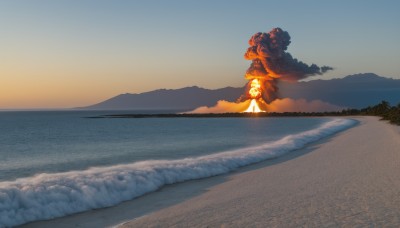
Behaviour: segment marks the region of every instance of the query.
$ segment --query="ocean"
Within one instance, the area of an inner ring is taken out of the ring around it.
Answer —
[[[327,117],[321,118],[196,118],[140,118],[100,119],[84,118],[108,114],[117,114],[125,112],[107,111],[37,111],[15,112],[0,112],[0,227],[14,226],[32,221],[54,218],[88,210],[116,205],[123,201],[130,200],[149,192],[154,191],[165,185],[195,179],[208,177],[229,172],[243,166],[280,156],[355,125],[356,121],[351,119]]]

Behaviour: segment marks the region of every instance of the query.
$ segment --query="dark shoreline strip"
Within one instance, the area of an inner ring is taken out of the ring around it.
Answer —
[[[335,112],[317,113],[318,112],[312,113],[292,113],[287,112],[285,113],[209,113],[195,114],[183,113],[179,114],[175,113],[159,114],[120,114],[106,115],[90,117],[84,117],[87,118],[252,118],[275,117],[297,117],[330,116],[343,116],[342,113]]]

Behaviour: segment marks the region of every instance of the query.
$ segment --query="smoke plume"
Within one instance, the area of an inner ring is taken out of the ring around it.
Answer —
[[[321,112],[340,111],[346,108],[328,103],[320,100],[316,100],[308,101],[304,99],[298,99],[285,98],[281,99],[276,99],[268,104],[264,103],[260,105],[264,110],[268,110],[268,112],[274,112],[278,113],[289,112]],[[222,100],[215,105],[211,107],[203,106],[196,109],[186,113],[216,113],[239,112],[244,112],[249,105],[251,100],[246,100],[242,102],[230,102]]]
[[[275,28],[267,33],[263,33],[259,32],[253,35],[248,42],[250,46],[243,57],[247,60],[251,60],[252,62],[248,70],[246,71],[245,78],[250,80],[246,91],[248,91],[251,80],[258,79],[262,82],[263,86],[262,90],[263,92],[262,98],[268,103],[278,98],[278,93],[277,80],[296,81],[315,75],[321,75],[327,71],[334,69],[328,66],[324,66],[320,67],[315,64],[308,65],[292,57],[292,55],[286,51],[291,42],[288,32],[284,31],[280,28]],[[238,100],[242,101],[248,99],[247,93]]]
[[[291,42],[288,32],[284,31],[280,28],[275,28],[267,33],[263,33],[259,32],[253,35],[248,42],[250,46],[244,55],[244,59],[253,61],[246,72],[245,77],[249,81],[246,86],[245,93],[234,103],[221,100],[214,107],[200,107],[188,113],[214,113],[237,112],[260,112],[257,110],[272,112],[304,112],[335,111],[342,110],[343,107],[336,106],[319,100],[309,101],[303,99],[295,100],[287,98],[279,99],[279,93],[278,82],[281,80],[294,82],[315,75],[321,75],[334,68],[327,66],[320,67],[315,64],[309,65],[293,57],[286,51]]]

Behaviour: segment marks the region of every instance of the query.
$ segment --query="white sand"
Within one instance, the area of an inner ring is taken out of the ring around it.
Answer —
[[[324,141],[294,152],[280,158],[271,160],[247,167],[233,174],[220,176],[168,186],[161,190],[111,208],[92,211],[53,220],[28,224],[24,227],[100,227],[111,226],[129,220],[133,221],[123,223],[122,227],[252,227],[296,227],[300,226],[313,227],[393,226],[400,227],[400,140],[399,127],[392,126],[373,117],[361,117],[359,126],[355,127]]]

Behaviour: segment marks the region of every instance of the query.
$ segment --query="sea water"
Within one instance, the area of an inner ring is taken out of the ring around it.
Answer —
[[[97,208],[111,206],[158,189],[164,185],[226,173],[243,166],[280,156],[354,125],[357,121],[340,118],[154,118],[145,118],[93,119],[88,117],[121,112],[51,111],[47,112],[0,112],[0,227],[12,226],[32,221],[53,218]]]

